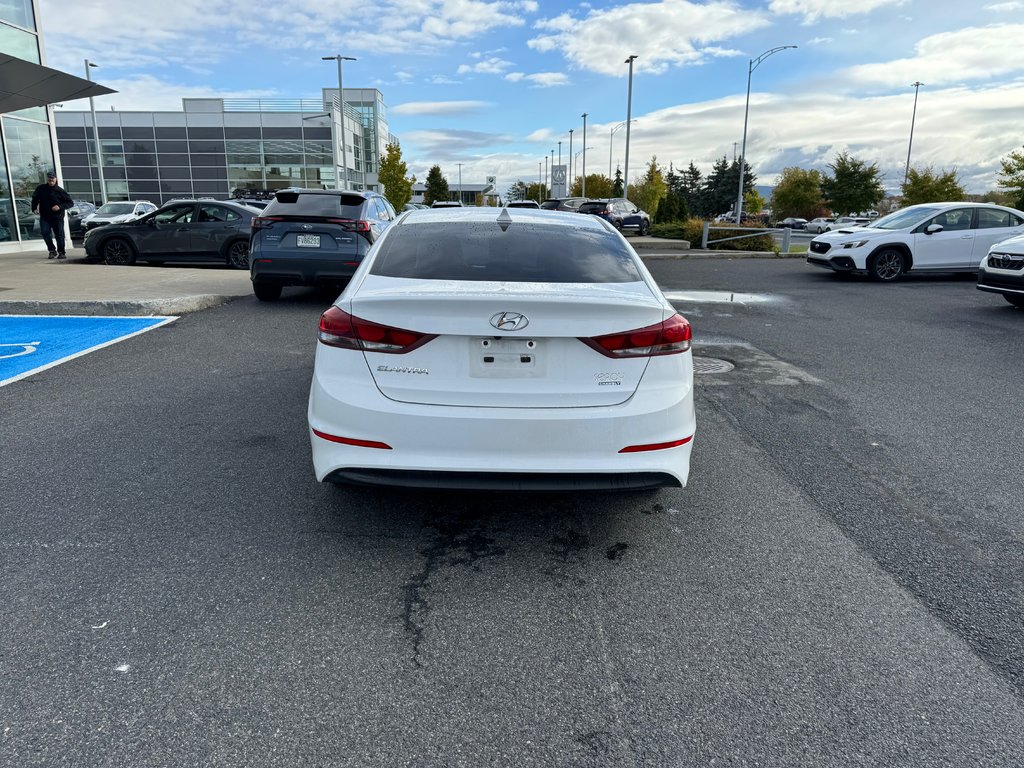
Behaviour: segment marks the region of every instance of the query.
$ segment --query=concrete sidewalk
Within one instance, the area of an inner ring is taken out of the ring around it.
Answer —
[[[84,262],[84,249],[77,247],[68,250],[68,260],[48,260],[45,249],[0,254],[0,314],[161,315],[178,315],[210,308],[253,293],[248,272],[214,264],[197,266],[167,265],[156,267],[142,263],[132,266],[117,267]],[[691,250],[688,242],[649,237],[632,236],[627,238],[643,259],[730,258],[786,258],[773,253]]]
[[[48,260],[46,251],[26,251],[0,254],[0,314],[176,315],[203,310],[252,293],[248,271],[230,269],[220,265],[150,267],[145,264],[119,267],[84,262],[84,249],[77,247],[68,250],[68,260]]]

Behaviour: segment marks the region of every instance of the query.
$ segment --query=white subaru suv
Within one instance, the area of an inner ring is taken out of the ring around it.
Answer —
[[[981,261],[993,244],[1024,233],[1024,211],[990,204],[962,202],[940,202],[910,206],[876,220],[865,226],[847,227],[827,232],[814,238],[809,245],[807,263],[839,272],[865,273],[876,280],[888,282],[897,279],[907,272],[938,272],[977,271]]]

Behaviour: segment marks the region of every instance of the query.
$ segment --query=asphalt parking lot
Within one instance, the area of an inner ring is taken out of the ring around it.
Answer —
[[[698,376],[698,428],[689,488],[640,494],[505,495],[396,492],[320,486],[312,476],[304,417],[317,319],[332,297],[296,290],[272,306],[247,297],[181,319],[0,388],[0,426],[6,447],[0,469],[0,580],[7,609],[0,625],[0,766],[537,765],[1007,766],[1024,764],[1024,545],[1020,515],[1024,499],[1013,458],[1024,454],[1016,383],[1024,355],[1024,314],[960,277],[912,277],[890,286],[811,269],[801,259],[648,261],[649,268],[695,329],[694,355],[727,364]]]

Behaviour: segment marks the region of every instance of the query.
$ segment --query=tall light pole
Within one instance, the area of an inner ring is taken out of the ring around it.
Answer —
[[[623,197],[628,199],[628,183],[629,161],[630,135],[631,111],[632,78],[633,72],[633,61],[638,57],[635,55],[630,55],[625,61],[629,66],[627,107],[625,160],[624,177]]]
[[[548,185],[549,174],[548,159],[548,155],[544,155],[544,187],[543,185],[542,190],[546,189]]]
[[[459,202],[462,203],[463,202],[462,179],[462,170],[463,163],[457,163],[458,169],[458,186]]]
[[[609,179],[612,179],[612,167],[613,139],[614,133],[626,126],[626,122],[624,121],[610,129],[609,165]]]
[[[583,197],[586,197],[586,123],[587,113],[582,113],[583,123],[583,138],[584,148],[582,151],[583,158],[582,173],[582,182],[581,193]]]
[[[340,177],[336,172],[336,189],[343,189],[348,187],[348,176],[345,128],[344,99],[343,89],[342,66],[342,61],[356,61],[357,59],[338,54],[333,56],[323,56],[322,60],[337,60],[339,100],[339,116],[340,136],[342,152],[342,168],[344,175],[344,188]]]
[[[571,188],[574,183],[575,177],[573,173],[573,158],[572,145],[573,135],[574,129],[569,129],[569,152],[570,166],[569,170],[570,188],[570,194],[571,192]]]
[[[542,167],[542,163],[538,161],[538,187],[537,200],[538,204],[542,202],[541,197],[541,189],[543,184]]]
[[[906,184],[909,172],[910,161],[914,127],[916,116],[916,108],[918,97],[918,93],[920,86],[924,84],[916,80],[915,82],[911,84],[915,89],[915,94],[914,103],[910,133],[910,138],[908,146],[907,162],[906,163],[904,179],[903,183]]]
[[[107,199],[103,170],[102,150],[100,139],[98,133],[98,128],[93,98],[91,95],[89,101],[94,133],[98,171],[100,186],[100,194],[101,204],[107,204]],[[84,61],[86,79],[91,82],[91,76],[90,69],[99,66],[86,58]]]
[[[748,80],[741,152],[739,166],[739,188],[736,206],[735,219],[737,224],[741,223],[745,166],[745,148],[748,122],[751,81],[752,72],[768,57],[780,51],[798,47],[795,45],[787,45],[773,48],[763,53],[755,59],[748,60]]]
[[[562,141],[558,141],[558,165],[561,165],[561,149]]]

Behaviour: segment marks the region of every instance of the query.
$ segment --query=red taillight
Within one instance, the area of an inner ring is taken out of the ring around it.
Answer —
[[[402,354],[413,350],[434,339],[436,335],[425,334],[378,324],[355,317],[333,305],[321,316],[318,337],[319,341],[327,345],[342,348],[394,354]]]
[[[651,444],[644,444],[628,446],[620,450],[619,453],[626,453],[652,451],[668,449],[687,444],[694,438],[692,436],[669,442]]]
[[[663,322],[640,329],[591,338],[579,338],[585,343],[606,356],[613,358],[658,356],[682,353],[690,350],[691,328],[687,320],[678,313]]]
[[[341,444],[350,445],[358,447],[392,450],[391,446],[383,442],[336,436],[313,429],[313,433],[318,437],[324,440]]]
[[[370,225],[368,221],[364,220],[340,219],[327,219],[328,223],[338,224],[344,226],[348,231],[357,232],[370,232]]]
[[[274,217],[254,217],[251,222],[251,230],[257,230],[271,227],[274,222],[284,221],[284,218]]]

